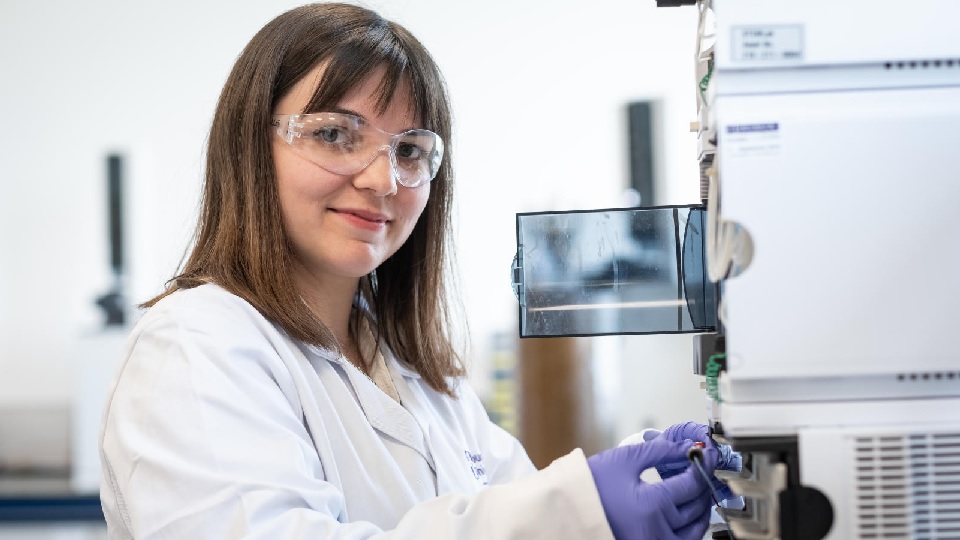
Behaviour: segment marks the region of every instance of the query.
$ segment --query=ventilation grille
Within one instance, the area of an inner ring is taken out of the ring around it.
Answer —
[[[859,539],[883,539],[906,538],[922,540],[960,539],[960,433],[943,433],[896,436],[859,437],[854,440],[856,467],[856,528]]]
[[[897,380],[900,382],[912,382],[949,381],[960,380],[960,372],[913,372],[911,373],[903,373],[897,374]]]
[[[960,59],[927,59],[907,61],[888,62],[884,63],[884,68],[888,70],[904,70],[956,68],[960,68]]]

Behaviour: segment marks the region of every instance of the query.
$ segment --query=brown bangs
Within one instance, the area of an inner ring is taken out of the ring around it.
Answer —
[[[405,40],[403,34],[385,20],[382,24],[376,24],[358,33],[331,54],[329,58],[321,59],[319,63],[326,63],[321,80],[303,113],[320,112],[336,104],[374,72],[383,68],[384,73],[376,92],[376,112],[383,114],[391,105],[398,89],[405,80],[410,91],[411,111],[419,121],[425,123],[423,127],[437,132],[446,139],[447,133],[439,133],[441,126],[433,125],[439,104],[433,103],[424,88],[437,88],[441,83],[439,75],[417,61],[416,57],[408,54],[411,44]]]

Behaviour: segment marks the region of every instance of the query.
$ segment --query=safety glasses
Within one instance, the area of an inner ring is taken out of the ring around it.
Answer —
[[[437,134],[425,129],[415,129],[395,134],[378,129],[362,118],[352,114],[329,112],[303,114],[273,115],[272,124],[278,136],[309,161],[334,174],[345,175],[356,174],[370,165],[382,151],[388,152],[393,178],[400,184],[410,189],[429,182],[437,175],[442,159],[444,147],[443,142]]]

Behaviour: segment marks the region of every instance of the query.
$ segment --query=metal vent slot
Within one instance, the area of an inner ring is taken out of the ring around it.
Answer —
[[[924,540],[960,539],[960,433],[916,434],[890,437],[860,437],[853,440],[855,470],[856,504],[855,526],[859,538],[912,538]]]
[[[923,69],[934,69],[960,67],[960,60],[950,59],[925,59],[921,60],[889,62],[884,63],[884,68],[888,70]]]
[[[960,372],[916,372],[912,373],[899,373],[896,377],[899,382],[914,382],[947,381],[960,380]]]

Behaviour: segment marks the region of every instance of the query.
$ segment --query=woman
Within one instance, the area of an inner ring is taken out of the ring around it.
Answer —
[[[476,396],[463,381],[464,369],[449,339],[444,270],[448,247],[452,185],[449,106],[440,73],[424,47],[403,28],[366,9],[342,4],[315,4],[285,12],[262,29],[242,52],[221,93],[210,136],[202,208],[194,247],[183,268],[162,294],[144,305],[149,308],[134,329],[105,414],[101,445],[103,475],[101,495],[111,538],[369,538],[384,533],[397,538],[559,538],[700,537],[706,527],[710,507],[705,485],[692,469],[654,486],[639,482],[639,472],[660,462],[684,460],[692,438],[708,443],[706,465],[711,472],[717,456],[706,432],[693,427],[671,439],[608,451],[586,459],[578,449],[537,473],[517,441],[491,423]]]

